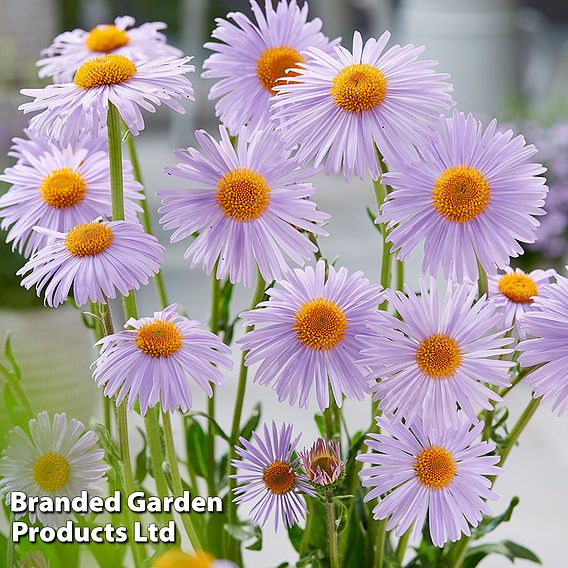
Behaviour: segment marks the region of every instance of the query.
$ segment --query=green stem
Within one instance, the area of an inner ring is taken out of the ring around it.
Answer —
[[[306,519],[306,525],[301,539],[299,555],[302,559],[308,552],[309,546],[312,527],[314,514],[313,510],[312,499],[308,498],[306,501],[307,510]]]
[[[174,493],[179,496],[183,496],[183,486],[179,469],[179,465],[174,440],[170,414],[167,412],[162,412],[162,418],[164,429],[165,444],[167,457],[171,472]],[[203,546],[196,530],[193,524],[189,514],[181,514],[181,519],[189,539],[192,545],[195,550],[203,550]]]
[[[376,521],[371,518],[370,522],[377,522],[377,532],[375,554],[375,568],[383,568],[384,562],[385,547],[386,537],[386,531],[387,519]]]
[[[158,414],[158,408],[154,407],[149,409],[144,417],[147,435],[148,444],[152,463],[152,469],[153,475],[156,485],[158,496],[162,499],[168,495],[168,487],[163,467],[164,461],[164,457],[160,435],[160,428]]]
[[[396,270],[396,290],[398,291],[402,291],[404,286],[404,261],[395,260]]]
[[[400,564],[402,566],[409,539],[411,535],[412,531],[412,525],[399,539],[395,553],[395,558]]]
[[[327,521],[327,530],[329,554],[330,566],[332,568],[339,568],[339,555],[335,511],[335,507],[334,503],[328,500],[326,503]]]

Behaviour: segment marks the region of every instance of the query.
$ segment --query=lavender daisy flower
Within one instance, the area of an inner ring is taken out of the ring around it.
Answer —
[[[232,465],[243,472],[231,476],[242,484],[235,489],[235,503],[244,503],[253,502],[251,513],[253,523],[264,526],[270,515],[274,515],[274,528],[276,532],[280,524],[289,528],[304,518],[306,513],[306,504],[302,494],[315,495],[306,478],[299,470],[299,458],[292,457],[300,437],[293,439],[293,428],[291,424],[282,424],[279,430],[274,420],[270,428],[265,424],[262,436],[254,431],[251,442],[240,436],[239,441],[241,445],[236,447],[236,452],[241,459],[232,461]]]
[[[42,497],[65,496],[71,498],[81,495],[81,491],[86,491],[91,495],[99,495],[103,493],[108,466],[104,463],[104,451],[97,446],[98,439],[94,432],[85,430],[83,423],[74,419],[68,421],[65,414],[56,414],[52,420],[46,412],[42,412],[29,421],[29,435],[19,427],[14,428],[7,439],[9,443],[0,460],[0,494],[6,494],[6,502],[10,504],[10,494],[14,491],[22,491],[29,496]],[[29,513],[30,521],[34,522],[37,517],[42,524],[56,527],[64,524],[71,516],[66,513],[38,513]]]
[[[168,26],[162,22],[145,23],[138,27],[134,27],[135,19],[129,16],[122,16],[115,19],[113,24],[100,25],[95,27],[88,32],[81,29],[65,32],[55,37],[52,45],[42,51],[42,58],[36,64],[39,69],[38,73],[41,78],[52,77],[54,82],[61,83],[71,82],[75,73],[84,62],[104,54],[119,54],[130,58],[136,63],[166,56],[175,57],[182,57],[182,52],[178,49],[167,44],[165,35],[159,31],[164,29]]]
[[[8,192],[0,197],[0,207],[1,229],[9,229],[6,240],[13,243],[13,248],[28,257],[51,241],[47,233],[34,231],[33,227],[38,226],[57,232],[66,232],[75,226],[101,216],[110,217],[111,209],[110,178],[108,164],[108,153],[100,148],[100,139],[88,140],[65,147],[42,138],[17,141],[16,150],[20,158],[19,163],[6,169],[0,180],[12,184]],[[127,220],[136,221],[138,212],[143,209],[135,202],[143,198],[142,186],[134,179],[131,162],[123,160],[125,211]]]
[[[78,225],[66,233],[61,233],[44,229],[36,229],[44,232],[54,241],[33,255],[29,261],[18,271],[17,275],[26,275],[20,284],[28,289],[36,285],[38,297],[43,291],[46,305],[56,307],[66,301],[68,295],[72,292],[76,304],[81,307],[89,301],[106,303],[107,298],[116,298],[117,289],[122,295],[128,295],[129,291],[139,289],[141,284],[148,284],[149,278],[159,272],[161,255],[164,249],[153,235],[146,234],[140,224],[125,221],[103,222],[96,221]]]
[[[297,157],[302,164],[315,157],[316,166],[325,160],[327,174],[343,170],[345,177],[355,174],[362,178],[368,170],[374,179],[378,179],[379,173],[375,151],[375,144],[386,158],[405,157],[415,143],[421,145],[430,137],[430,126],[440,114],[451,106],[451,85],[443,81],[450,76],[432,71],[437,62],[417,60],[423,49],[409,45],[392,47],[383,53],[390,36],[386,31],[378,40],[370,39],[363,45],[360,33],[354,32],[352,53],[341,46],[334,47],[335,53],[330,55],[316,48],[306,50],[306,62],[299,62],[294,70],[294,75],[275,87],[279,95],[273,99],[272,110],[284,138],[290,147],[300,146]]]
[[[327,440],[320,437],[316,441],[311,448],[307,449],[300,453],[303,469],[309,481],[315,486],[324,487],[336,484],[342,477],[345,465],[341,458],[340,445],[337,440]]]
[[[424,241],[423,271],[435,275],[440,268],[446,277],[462,280],[466,277],[476,281],[478,274],[477,260],[488,274],[492,274],[508,265],[511,258],[523,253],[519,242],[533,243],[538,222],[535,216],[544,214],[543,206],[547,190],[544,178],[539,176],[546,170],[540,165],[529,160],[537,151],[533,145],[526,145],[523,136],[513,137],[513,132],[499,133],[494,119],[485,130],[471,115],[456,112],[452,118],[441,117],[437,136],[422,150],[424,159],[413,163],[399,164],[398,169],[387,174],[383,178],[394,190],[388,197],[378,221],[388,223],[389,239],[400,260],[407,258],[420,242]]]
[[[272,386],[280,401],[288,400],[291,405],[298,401],[300,407],[307,407],[314,386],[319,407],[322,411],[329,406],[329,388],[330,384],[336,404],[341,407],[344,394],[348,398],[361,400],[369,390],[366,378],[367,369],[358,362],[363,344],[360,336],[367,333],[367,324],[378,317],[377,308],[381,298],[380,287],[371,285],[360,271],[348,276],[347,269],[329,266],[327,276],[325,262],[319,261],[315,268],[297,269],[289,272],[279,286],[268,290],[270,300],[258,304],[260,308],[240,314],[247,325],[253,325],[257,328],[238,341],[246,352],[245,364],[249,366],[260,363],[254,379],[258,383]]]
[[[379,320],[369,325],[369,335],[363,338],[362,363],[372,368],[371,378],[381,379],[371,387],[381,409],[411,423],[422,414],[428,428],[456,427],[458,405],[473,424],[477,421],[478,407],[492,409],[491,400],[500,401],[501,397],[483,383],[504,387],[510,384],[508,371],[512,363],[498,357],[511,352],[502,348],[513,340],[503,337],[504,331],[494,329],[501,319],[494,304],[483,297],[475,302],[477,291],[474,286],[463,284],[453,289],[450,284],[441,303],[435,281],[431,279],[429,292],[424,282],[420,281],[420,297],[416,296],[409,288],[405,288],[406,295],[401,292],[391,294],[389,301],[401,318],[382,312]]]
[[[546,270],[536,269],[527,274],[517,267],[516,271],[507,266],[504,274],[489,278],[488,282],[489,292],[489,297],[498,307],[503,316],[502,329],[509,330],[514,324],[516,333],[522,340],[526,336],[520,322],[523,315],[532,309],[534,300],[550,282],[550,279],[556,276],[556,271],[552,269]]]
[[[568,279],[557,274],[555,283],[543,288],[532,304],[532,309],[521,317],[521,327],[525,334],[532,337],[518,344],[517,349],[521,353],[519,361],[523,367],[539,366],[527,375],[527,382],[534,391],[534,398],[543,397],[543,401],[552,401],[552,410],[559,415],[568,414],[568,320],[566,315],[568,311]]]
[[[241,12],[229,13],[227,17],[235,23],[217,18],[217,27],[211,35],[220,42],[207,42],[204,47],[215,52],[204,63],[204,78],[219,79],[209,93],[210,100],[219,99],[216,105],[216,114],[234,136],[243,124],[247,124],[253,129],[265,128],[268,124],[270,102],[276,93],[274,89],[279,79],[287,75],[287,71],[305,60],[305,49],[315,46],[327,53],[339,39],[331,43],[320,31],[323,22],[317,18],[308,22],[308,4],[304,3],[300,9],[295,0],[280,0],[274,10],[271,0],[265,0],[265,15],[256,1],[252,0],[251,7],[256,19],[256,24]]]
[[[429,529],[433,545],[440,547],[449,540],[453,542],[459,540],[462,534],[470,535],[470,525],[476,527],[484,515],[490,512],[486,500],[497,500],[496,496],[490,488],[492,482],[486,477],[501,474],[501,468],[496,466],[500,456],[488,455],[496,449],[493,443],[477,442],[483,429],[483,423],[477,423],[472,427],[467,421],[455,427],[441,431],[428,430],[419,419],[410,427],[395,420],[378,418],[377,423],[386,434],[370,434],[366,444],[371,452],[357,456],[357,460],[371,465],[360,472],[364,487],[373,487],[365,497],[365,502],[384,496],[372,511],[376,520],[390,518],[386,527],[387,532],[396,527],[395,536],[401,537],[414,522],[413,538],[418,539],[427,515],[429,519]]]
[[[209,383],[223,385],[223,375],[220,368],[231,370],[233,366],[230,349],[215,334],[203,329],[199,323],[178,314],[177,307],[174,303],[162,311],[155,312],[153,317],[129,320],[125,326],[125,330],[105,337],[96,344],[101,346],[100,356],[95,363],[94,378],[100,388],[104,387],[104,396],[113,397],[117,394],[116,403],[118,407],[128,395],[128,405],[131,409],[138,400],[142,415],[159,402],[164,411],[173,412],[178,409],[186,413],[192,406],[192,396],[189,379],[193,380],[210,398],[214,394]]]
[[[175,152],[182,163],[164,170],[168,174],[189,180],[195,185],[189,189],[164,190],[158,193],[162,200],[162,206],[159,210],[163,215],[160,221],[166,230],[175,229],[170,241],[176,243],[199,231],[197,237],[185,252],[185,258],[192,257],[191,266],[201,265],[209,276],[218,261],[216,276],[219,280],[228,277],[232,283],[242,282],[246,286],[252,286],[257,273],[257,266],[266,282],[280,277],[288,268],[283,252],[296,264],[301,265],[318,249],[301,230],[315,234],[327,236],[327,232],[316,224],[328,220],[330,216],[317,210],[314,202],[310,198],[315,192],[313,185],[304,181],[316,173],[316,169],[302,169],[289,155],[278,136],[270,129],[252,132],[244,126],[240,131],[237,149],[233,148],[227,130],[221,126],[219,142],[202,129],[194,134],[203,151],[192,148]]]
[[[183,96],[193,101],[193,89],[190,81],[184,75],[195,70],[194,65],[189,65],[190,57],[181,58],[161,57],[138,63],[123,55],[109,54],[92,59],[82,64],[75,74],[73,82],[48,86],[41,89],[23,89],[22,94],[33,97],[34,101],[22,104],[19,109],[26,113],[38,113],[30,121],[30,130],[54,138],[65,144],[82,134],[97,134],[106,123],[109,103],[114,103],[133,136],[145,128],[141,108],[154,112],[156,107],[163,103],[178,112],[183,113],[183,108],[177,101]]]

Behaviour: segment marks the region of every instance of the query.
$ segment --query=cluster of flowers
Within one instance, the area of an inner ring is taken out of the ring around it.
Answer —
[[[501,472],[494,444],[481,436],[480,410],[491,410],[519,372],[516,349],[524,366],[541,365],[527,376],[536,397],[552,398],[560,413],[568,410],[567,346],[568,280],[550,271],[523,272],[509,268],[510,259],[523,253],[521,243],[533,243],[547,190],[541,165],[532,161],[536,148],[491,122],[487,127],[461,112],[440,116],[453,107],[447,75],[433,71],[436,62],[420,59],[422,50],[411,45],[387,47],[389,34],[364,42],[356,31],[351,51],[322,35],[320,20],[307,20],[307,6],[280,0],[276,8],[251,2],[256,22],[239,12],[217,22],[203,76],[216,81],[210,92],[221,123],[218,139],[203,130],[194,133],[199,147],[175,152],[181,163],[164,171],[187,181],[189,188],[159,191],[161,222],[174,242],[194,238],[185,255],[208,274],[248,286],[276,281],[267,291],[267,298],[240,316],[249,331],[238,341],[248,366],[257,365],[255,381],[273,387],[280,400],[306,408],[314,391],[320,409],[372,395],[382,413],[367,440],[369,451],[356,459],[371,465],[360,472],[369,500],[381,498],[373,513],[400,537],[412,524],[417,537],[427,517],[435,546],[468,534],[488,510],[487,500],[495,498],[490,478]],[[133,137],[145,128],[141,109],[152,111],[162,103],[181,113],[180,97],[193,98],[190,59],[166,44],[157,23],[134,28],[131,18],[118,18],[114,24],[60,35],[39,63],[41,74],[59,81],[45,88],[21,91],[34,99],[20,106],[25,113],[33,113],[26,139],[16,139],[12,154],[18,162],[1,177],[13,186],[0,200],[0,215],[9,240],[30,259],[20,271],[23,286],[36,289],[53,308],[72,296],[78,306],[130,294],[159,272],[162,246],[136,221],[144,195],[128,161],[123,160],[124,216],[115,218],[105,126],[120,116]],[[159,404],[166,413],[192,408],[190,379],[210,396],[232,365],[231,348],[171,304],[151,317],[130,318],[124,330],[102,337],[93,376],[106,395],[145,412]],[[350,274],[323,261],[303,267],[318,251],[317,241],[329,216],[317,208],[310,178],[323,167],[327,174],[342,172],[346,179],[369,174],[387,193],[377,219],[397,260],[404,260],[423,243],[423,271],[433,278],[421,280],[420,293],[373,285],[360,273]],[[263,524],[273,514],[276,526],[290,526],[305,516],[305,499],[319,487],[332,487],[344,470],[338,443],[320,439],[298,458],[291,424],[270,425],[238,446],[236,502],[253,502],[252,522]],[[43,414],[30,424],[31,442],[21,430],[0,463],[2,492],[23,488],[31,494],[62,492],[69,495],[103,480],[106,469],[101,451],[94,449],[94,435],[57,415],[52,423]],[[488,293],[479,293],[474,283],[489,275]],[[442,299],[434,278],[440,270],[446,280]],[[377,309],[387,301],[396,315]]]

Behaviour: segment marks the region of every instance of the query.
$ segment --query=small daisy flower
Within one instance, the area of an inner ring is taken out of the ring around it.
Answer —
[[[502,329],[509,330],[514,324],[516,333],[521,339],[525,339],[525,333],[520,324],[520,320],[524,314],[532,309],[534,300],[550,282],[550,279],[557,275],[554,269],[544,270],[539,269],[526,273],[517,267],[516,271],[507,266],[504,273],[488,279],[489,298],[497,305],[503,316]]]
[[[290,271],[279,285],[268,290],[269,300],[259,304],[259,308],[240,314],[246,324],[256,327],[238,342],[246,352],[245,364],[249,366],[260,363],[254,379],[258,383],[272,386],[277,393],[280,401],[286,400],[303,408],[308,406],[312,390],[315,388],[318,405],[322,411],[329,406],[329,385],[338,406],[342,406],[343,396],[361,401],[369,390],[366,378],[367,369],[358,362],[362,345],[360,336],[367,333],[367,324],[378,317],[377,308],[381,298],[380,287],[371,285],[360,271],[350,276],[345,268],[328,267],[327,276],[325,263],[319,260],[315,269],[311,267]]]
[[[372,368],[371,378],[381,379],[371,387],[381,409],[411,423],[422,414],[428,428],[437,427],[442,430],[457,425],[457,405],[473,424],[477,421],[478,407],[492,409],[491,400],[500,401],[501,397],[483,383],[504,387],[510,384],[508,371],[513,364],[498,357],[511,352],[503,347],[513,340],[503,337],[504,331],[495,329],[501,318],[494,304],[483,297],[475,302],[477,291],[474,286],[463,284],[453,289],[449,284],[441,302],[439,297],[436,282],[431,278],[429,291],[421,280],[419,297],[406,286],[406,295],[401,292],[393,293],[389,299],[394,310],[400,314],[401,320],[381,311],[381,319],[369,325],[369,335],[363,338],[362,363]]]
[[[198,232],[200,233],[185,252],[185,258],[192,258],[191,266],[201,265],[209,276],[218,261],[217,279],[229,278],[232,283],[242,282],[247,287],[254,283],[258,267],[265,281],[277,280],[288,268],[283,252],[297,265],[302,265],[318,249],[303,232],[327,236],[327,232],[316,224],[329,220],[329,215],[318,210],[310,198],[316,191],[306,180],[318,170],[300,168],[297,162],[290,158],[278,136],[270,129],[253,132],[245,127],[241,128],[237,148],[233,148],[227,130],[220,126],[221,141],[217,141],[204,130],[197,131],[195,135],[204,152],[193,148],[177,151],[176,156],[183,161],[175,167],[165,168],[165,173],[191,181],[194,187],[186,189],[164,190],[158,193],[162,200],[160,223],[168,230],[175,229],[170,242],[178,242]]]
[[[302,461],[303,470],[309,480],[314,486],[323,487],[329,486],[337,483],[341,478],[344,471],[345,463],[341,460],[340,445],[337,440],[327,440],[320,437],[316,441],[310,448],[305,450],[299,454]]]
[[[390,241],[400,260],[407,258],[420,242],[424,241],[423,271],[435,276],[440,268],[447,278],[476,280],[478,276],[477,260],[487,273],[492,275],[509,264],[511,258],[524,253],[519,242],[533,243],[539,223],[535,217],[545,213],[542,208],[548,189],[541,174],[546,171],[542,165],[529,161],[537,151],[533,145],[526,145],[523,136],[513,137],[513,132],[499,133],[494,119],[485,130],[471,115],[456,112],[452,118],[440,118],[439,131],[431,143],[422,150],[424,160],[399,165],[382,179],[395,190],[387,196],[378,221],[388,223]]]
[[[353,39],[353,53],[341,46],[334,47],[335,53],[330,55],[317,48],[307,49],[305,62],[299,62],[290,77],[274,88],[279,95],[272,100],[272,115],[278,124],[284,138],[290,147],[299,146],[297,158],[302,164],[314,158],[317,166],[325,160],[327,173],[343,171],[346,178],[353,173],[362,178],[369,170],[374,180],[379,178],[379,172],[375,151],[375,145],[386,158],[403,157],[412,149],[412,144],[423,144],[431,137],[430,128],[440,114],[452,106],[451,85],[443,81],[450,75],[433,72],[436,61],[417,60],[424,48],[396,45],[383,52],[391,35],[386,31],[378,40],[369,39],[364,46],[359,32],[355,32]]]
[[[291,424],[282,424],[279,430],[274,420],[270,428],[264,424],[263,434],[253,433],[251,442],[240,436],[239,441],[241,445],[236,447],[236,452],[241,459],[232,461],[232,465],[242,472],[233,476],[241,485],[235,489],[235,504],[253,502],[251,512],[253,524],[264,525],[270,516],[274,515],[274,528],[276,532],[279,526],[290,527],[304,518],[306,513],[306,506],[303,494],[315,495],[306,478],[299,470],[299,458],[292,457],[300,437],[293,439],[293,428]]]
[[[125,324],[125,330],[105,337],[96,344],[102,347],[100,356],[95,363],[94,379],[108,397],[117,396],[116,403],[118,407],[128,395],[128,405],[131,409],[138,400],[142,415],[159,402],[164,411],[173,412],[178,409],[186,413],[192,406],[192,396],[189,379],[193,380],[210,398],[214,394],[209,383],[223,385],[223,374],[219,368],[232,369],[231,350],[215,334],[203,329],[199,323],[178,314],[177,307],[174,303],[162,311],[155,312],[153,317],[137,319],[132,318]]]
[[[96,221],[78,225],[66,233],[37,229],[45,232],[53,241],[40,250],[18,271],[17,275],[26,275],[20,284],[28,289],[36,285],[38,297],[43,291],[46,304],[54,308],[65,302],[71,291],[76,304],[81,307],[89,301],[106,303],[107,298],[114,299],[118,290],[123,295],[127,295],[132,290],[136,290],[149,283],[149,278],[159,272],[161,255],[164,249],[153,235],[146,234],[140,224],[125,221],[103,222]]]
[[[6,169],[0,180],[13,185],[7,192],[0,197],[0,208],[1,228],[8,231],[6,242],[13,242],[13,248],[28,257],[51,241],[46,233],[33,231],[33,227],[38,226],[57,232],[65,232],[77,225],[99,217],[111,217],[110,178],[108,164],[108,153],[100,148],[100,138],[63,147],[55,142],[33,138],[26,141],[17,142],[17,152],[20,157],[19,163]],[[127,220],[136,221],[138,212],[142,210],[136,201],[143,199],[142,186],[134,179],[131,162],[123,160],[125,208]]]
[[[83,132],[87,134],[96,134],[106,125],[109,103],[114,103],[132,135],[137,135],[145,127],[141,108],[152,112],[162,103],[183,114],[184,110],[177,100],[183,97],[193,100],[193,89],[190,81],[184,75],[195,70],[194,66],[189,64],[190,58],[161,57],[138,63],[123,55],[111,54],[94,58],[82,64],[74,75],[73,82],[53,85],[40,89],[25,89],[21,91],[25,96],[33,97],[34,101],[22,104],[19,109],[26,113],[38,113],[30,120],[30,129],[37,133],[52,137],[65,144],[74,139]]]
[[[65,414],[56,414],[52,420],[46,412],[42,412],[29,421],[29,435],[19,427],[14,428],[7,438],[8,444],[0,460],[0,494],[6,494],[6,502],[10,504],[10,494],[14,491],[22,491],[29,496],[40,497],[65,496],[71,498],[81,495],[81,491],[86,491],[91,495],[99,495],[103,493],[108,467],[104,461],[104,451],[97,446],[98,439],[94,432],[85,430],[83,423],[74,419],[68,421]],[[29,513],[30,521],[35,522],[36,516],[42,524],[56,527],[64,524],[71,517],[65,513],[38,513]]]
[[[371,466],[360,471],[363,486],[372,488],[364,498],[365,502],[384,496],[373,510],[374,519],[381,520],[390,516],[385,530],[390,531],[396,527],[395,536],[401,537],[414,522],[413,538],[418,540],[428,514],[430,536],[435,546],[441,547],[449,540],[455,543],[463,534],[470,536],[470,525],[476,527],[485,514],[491,513],[486,501],[498,499],[491,489],[491,481],[486,477],[501,474],[501,468],[496,466],[499,461],[499,456],[489,454],[496,449],[493,443],[476,441],[482,433],[483,422],[472,426],[466,422],[445,431],[430,431],[418,420],[410,427],[395,420],[377,418],[383,434],[370,434],[366,444],[371,452],[357,456],[357,460]]]
[[[237,568],[236,564],[230,561],[222,560],[218,560],[208,553],[201,550],[188,554],[178,549],[173,549],[159,556],[153,561],[152,568]]]
[[[305,49],[315,46],[328,53],[339,38],[331,43],[320,31],[323,22],[317,18],[308,22],[308,4],[304,3],[300,9],[295,0],[280,0],[274,10],[271,0],[265,0],[265,15],[256,1],[252,0],[251,7],[256,19],[256,24],[240,12],[227,14],[234,23],[217,18],[217,27],[211,35],[220,42],[207,42],[204,47],[215,52],[204,63],[204,78],[218,79],[208,95],[211,100],[219,99],[216,105],[216,114],[234,136],[243,124],[247,124],[253,129],[265,128],[268,124],[270,103],[276,92],[274,88],[282,77],[287,76],[288,70],[305,61]]]
[[[557,274],[556,283],[543,287],[539,294],[534,300],[530,311],[524,314],[521,319],[521,329],[530,338],[518,344],[517,351],[522,352],[518,360],[523,367],[539,366],[527,375],[527,382],[534,391],[534,398],[543,397],[543,401],[551,401],[553,410],[559,415],[568,414],[568,317],[568,279]]]
[[[42,51],[42,58],[36,64],[39,69],[39,78],[52,77],[54,82],[61,83],[71,82],[75,73],[84,62],[105,54],[119,54],[130,58],[136,63],[166,56],[175,57],[182,57],[182,52],[178,49],[167,44],[165,35],[159,31],[164,29],[168,26],[162,22],[155,22],[145,23],[138,27],[134,27],[135,19],[129,16],[122,16],[115,19],[113,24],[98,25],[88,32],[81,29],[65,32],[55,37],[52,45]]]

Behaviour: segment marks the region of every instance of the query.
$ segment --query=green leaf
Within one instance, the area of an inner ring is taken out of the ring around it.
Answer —
[[[135,461],[135,478],[139,485],[142,485],[147,475],[149,468],[149,459],[147,455],[147,443],[145,434],[142,429],[138,428],[143,440],[143,446],[141,450],[137,455]]]
[[[11,364],[15,379],[19,382],[21,379],[21,369],[18,364],[13,352],[12,348],[11,339],[11,332],[7,332],[6,335],[4,345],[4,353],[6,357]]]
[[[224,431],[215,419],[208,414],[204,412],[200,411],[193,411],[187,414],[188,417],[199,416],[207,419],[213,426],[214,433],[230,443],[230,438]]]
[[[247,440],[251,440],[252,434],[256,429],[259,423],[261,416],[261,407],[259,402],[254,407],[251,415],[243,427],[239,435]]]
[[[207,470],[207,443],[205,433],[198,422],[190,418],[189,421],[189,426],[186,427],[186,445],[189,465],[199,477],[207,478],[209,474]]]
[[[472,533],[475,540],[491,532],[502,523],[510,520],[515,508],[519,503],[519,498],[515,495],[511,500],[506,510],[501,514],[495,517],[485,517],[479,524],[477,528],[473,529]]]
[[[499,543],[487,544],[471,547],[468,552],[464,561],[463,568],[474,568],[486,557],[492,554],[498,554],[506,557],[513,562],[518,558],[541,564],[540,559],[531,551],[523,546],[511,541],[506,540]]]
[[[324,421],[323,414],[317,413],[314,415],[314,419],[316,423],[320,436],[325,437],[325,426]]]
[[[304,531],[299,525],[295,524],[288,528],[288,535],[290,542],[296,551],[300,553],[301,542],[303,537]]]

